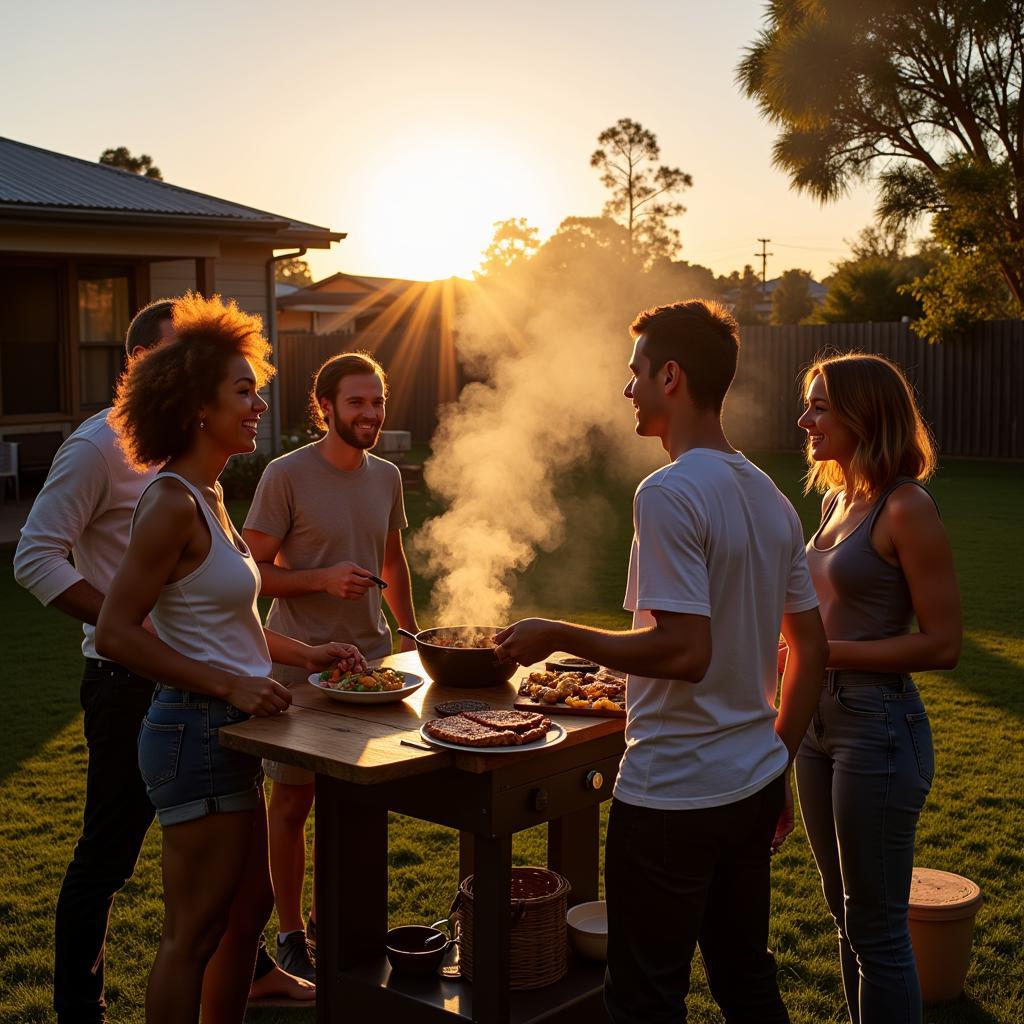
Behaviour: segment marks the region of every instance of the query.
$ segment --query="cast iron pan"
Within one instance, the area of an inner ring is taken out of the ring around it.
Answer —
[[[430,641],[439,637],[446,638],[463,633],[474,633],[483,632],[490,636],[500,632],[503,627],[465,626],[449,626],[420,631],[416,635],[400,627],[398,633],[415,641],[420,659],[428,675],[434,680],[446,686],[472,688],[504,685],[518,667],[515,662],[500,663],[493,648],[457,648],[441,646]]]

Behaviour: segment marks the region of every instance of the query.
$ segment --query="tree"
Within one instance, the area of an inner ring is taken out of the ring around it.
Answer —
[[[564,219],[553,234],[540,249],[537,255],[537,262],[545,271],[554,272],[597,270],[601,268],[620,268],[628,262],[628,237],[626,229],[610,217],[580,217],[572,216]]]
[[[474,276],[478,278],[492,275],[508,269],[524,259],[528,259],[536,254],[539,247],[538,230],[528,224],[526,218],[513,218],[493,223],[495,230],[491,243],[482,254],[481,266]]]
[[[732,305],[733,314],[741,325],[754,325],[763,323],[763,318],[758,310],[758,306],[762,301],[762,287],[760,277],[749,264],[744,266],[742,274],[736,271],[725,277],[719,279],[723,300]]]
[[[277,262],[275,266],[275,280],[280,283],[293,285],[299,288],[304,288],[314,283],[309,265],[307,261],[297,257],[290,257]]]
[[[951,258],[929,285],[919,288],[928,321],[942,321],[942,303],[957,302],[957,289],[983,266],[999,274],[1018,311],[1024,303],[1024,118],[1019,96],[1024,66],[1024,2],[1009,0],[775,0],[769,5],[766,25],[736,70],[742,87],[780,131],[774,147],[774,162],[789,173],[793,186],[823,201],[835,200],[855,180],[877,177],[880,214],[886,224],[899,227],[930,214],[935,236]],[[991,308],[991,304],[964,302],[964,308]]]
[[[679,169],[657,164],[660,154],[656,136],[637,122],[624,117],[598,136],[599,147],[590,157],[591,166],[601,171],[601,183],[612,192],[603,209],[605,216],[621,219],[626,227],[629,260],[639,257],[646,266],[658,257],[674,257],[681,247],[679,231],[668,222],[685,211],[685,207],[673,198],[692,185],[692,176]]]
[[[99,158],[99,163],[117,168],[157,180],[163,180],[160,169],[154,165],[151,157],[145,153],[135,158],[127,148],[123,147],[109,148],[104,151]]]
[[[923,261],[914,257],[887,258],[879,255],[870,255],[838,263],[835,274],[827,281],[829,290],[824,303],[814,319],[827,323],[884,322],[899,321],[905,317],[915,320],[921,316],[921,303],[907,292],[907,288],[923,270]]]
[[[772,294],[772,304],[771,323],[779,325],[799,324],[808,318],[815,310],[815,304],[810,293],[811,273],[798,269],[790,269],[783,273]]]

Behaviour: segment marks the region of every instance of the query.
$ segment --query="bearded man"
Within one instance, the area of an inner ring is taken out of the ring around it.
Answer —
[[[401,532],[407,525],[400,472],[394,464],[370,454],[384,423],[387,392],[386,372],[370,355],[346,352],[328,359],[316,373],[309,401],[315,423],[325,434],[320,440],[271,461],[258,485],[242,534],[261,570],[263,595],[275,598],[266,625],[309,643],[319,643],[318,637],[341,637],[359,647],[368,660],[391,654],[392,636],[382,609],[382,595],[400,626],[418,632]],[[301,768],[265,760],[264,768],[274,783],[269,808],[270,861],[279,923],[277,950],[279,963],[289,972],[315,981],[315,907],[311,907],[308,931],[302,915],[302,889],[305,870],[305,825],[314,797],[314,774]],[[289,686],[306,682],[303,672],[275,664],[273,677]],[[377,577],[388,586],[383,595]]]

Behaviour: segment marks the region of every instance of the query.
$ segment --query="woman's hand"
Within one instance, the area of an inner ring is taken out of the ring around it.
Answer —
[[[367,665],[365,658],[357,647],[350,644],[338,642],[330,642],[322,645],[310,646],[308,650],[308,659],[306,667],[312,672],[321,671],[332,668],[336,663],[344,673],[366,671]]]
[[[275,715],[284,711],[290,706],[292,699],[290,692],[284,685],[269,677],[253,677],[233,676],[224,699],[239,710],[253,716],[261,717]]]

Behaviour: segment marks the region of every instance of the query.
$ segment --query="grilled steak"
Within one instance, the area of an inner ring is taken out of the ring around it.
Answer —
[[[499,730],[510,729],[520,733],[542,727],[546,730],[551,722],[539,713],[510,710],[490,710],[477,712],[466,712],[465,717],[486,727]]]
[[[494,729],[471,720],[466,714],[461,714],[427,722],[424,726],[425,732],[436,739],[450,743],[473,747],[487,747],[516,745],[522,742],[519,734],[511,730],[501,729]]]

